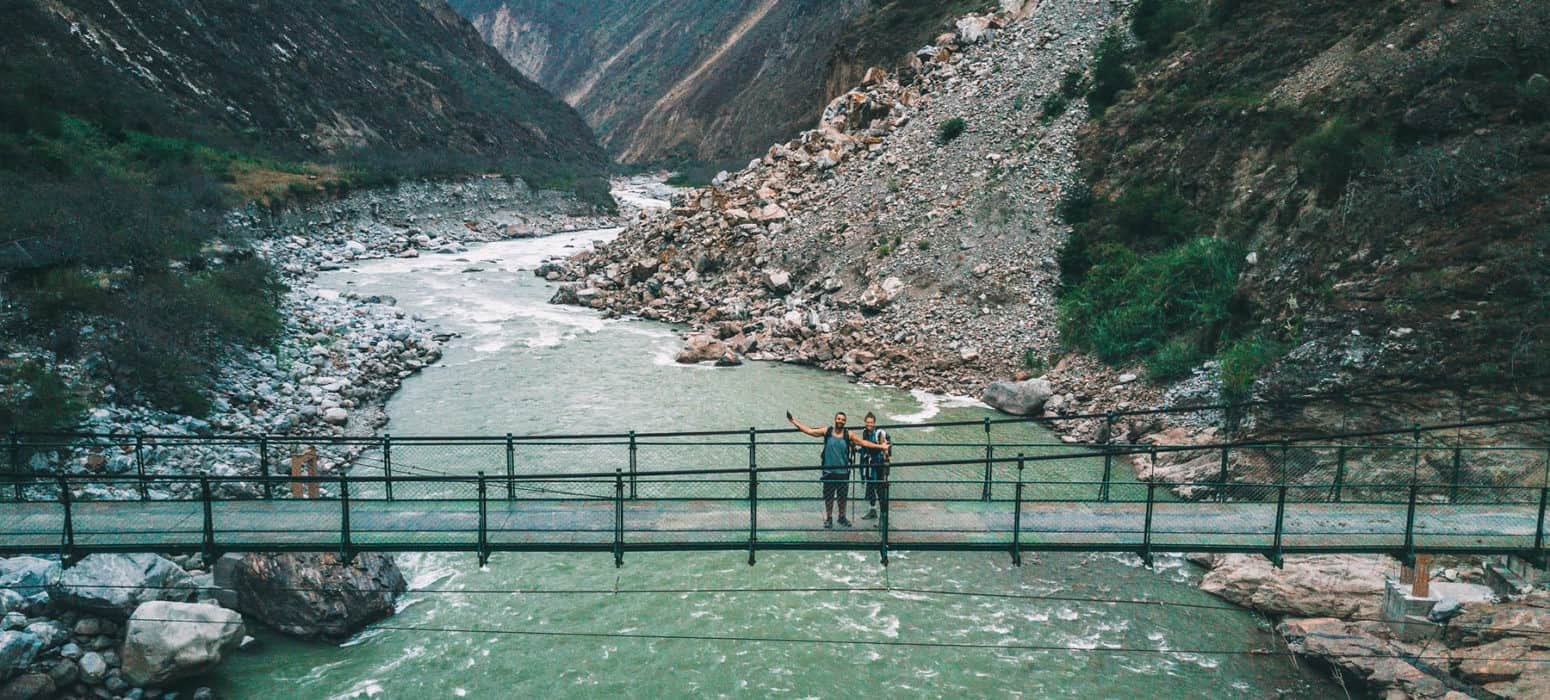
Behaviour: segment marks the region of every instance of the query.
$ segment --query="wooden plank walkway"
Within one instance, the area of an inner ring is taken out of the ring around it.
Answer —
[[[746,501],[624,500],[622,536],[617,535],[615,500],[562,501],[488,500],[482,543],[478,501],[352,501],[349,508],[349,548],[397,551],[599,551],[697,549],[748,550],[751,514]],[[1145,503],[1022,503],[1020,524],[1015,521],[1013,502],[902,502],[892,504],[887,537],[888,549],[1009,550],[1015,537],[1021,550],[1138,551],[1147,546],[1154,551],[1271,551],[1276,545],[1276,503],[1156,502],[1148,530]],[[203,501],[83,502],[71,505],[72,554],[106,551],[290,550],[337,551],[344,547],[345,515],[338,500],[213,501],[209,512],[211,541],[207,542]],[[1281,533],[1281,552],[1396,552],[1406,548],[1407,504],[1287,503]],[[1414,515],[1413,549],[1424,552],[1527,553],[1539,547],[1538,505],[1420,504]],[[855,528],[822,529],[821,501],[759,501],[757,512],[757,546],[762,549],[882,549],[883,538],[874,521],[855,521]],[[58,503],[0,502],[0,554],[60,552],[64,547],[65,507]]]

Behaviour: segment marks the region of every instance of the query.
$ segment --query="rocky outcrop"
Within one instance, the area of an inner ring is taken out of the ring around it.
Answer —
[[[0,614],[42,606],[48,601],[47,587],[59,579],[61,568],[57,562],[26,556],[0,559]]]
[[[1033,415],[1040,411],[1053,393],[1050,383],[1042,377],[1020,381],[994,381],[987,387],[981,399],[985,403],[1003,412],[1015,415]]]
[[[1446,682],[1417,664],[1447,662],[1441,650],[1433,650],[1433,655],[1415,661],[1422,649],[1388,639],[1380,623],[1353,623],[1327,617],[1323,618],[1289,620],[1278,626],[1278,632],[1294,652],[1324,659],[1345,673],[1353,674],[1360,684],[1386,693],[1385,697],[1400,700],[1470,700],[1470,696],[1450,688]]]
[[[743,324],[754,347],[746,357],[815,365],[883,384],[978,396],[989,378],[1010,376],[1057,348],[1053,314],[1029,311],[1053,309],[1058,270],[1054,255],[1066,229],[1049,220],[1072,157],[1073,133],[1083,120],[1078,107],[1044,125],[1029,116],[1041,96],[1055,92],[1065,71],[1082,66],[1114,9],[1106,3],[1039,3],[1025,19],[1013,19],[1027,7],[975,19],[987,29],[971,44],[952,31],[934,38],[897,70],[865,71],[828,103],[811,129],[767,148],[746,167],[675,199],[673,208],[641,219],[612,242],[568,261],[559,277],[598,292],[583,304],[605,312],[689,324],[698,333],[731,321]],[[945,145],[937,137],[940,124],[956,117],[967,123],[965,132]],[[645,279],[630,274],[633,262],[645,258],[660,263]],[[864,351],[877,361],[854,362]]]
[[[1210,568],[1199,585],[1201,589],[1239,605],[1272,614],[1305,617],[1350,617],[1374,620],[1381,611],[1386,581],[1397,565],[1388,557],[1338,555],[1287,556],[1282,569],[1277,569],[1263,556],[1240,554],[1220,554],[1192,558]]]
[[[268,554],[228,555],[220,559],[215,566],[215,584],[223,591],[223,604],[288,635],[305,639],[344,640],[369,624],[392,615],[398,598],[408,587],[391,556],[364,552],[347,565],[333,554]]]
[[[164,686],[172,682],[208,671],[239,645],[245,632],[240,614],[212,605],[165,602],[149,602],[140,605],[129,619],[128,630],[121,652],[123,676],[131,683],[141,686]]]
[[[159,600],[182,601],[193,600],[197,592],[191,576],[171,560],[152,554],[94,554],[83,559],[73,567],[66,569],[48,589],[51,598],[56,604],[69,608],[123,620],[144,602]]]
[[[11,630],[0,632],[0,680],[4,680],[25,670],[43,648],[43,643],[37,636],[27,632]]]

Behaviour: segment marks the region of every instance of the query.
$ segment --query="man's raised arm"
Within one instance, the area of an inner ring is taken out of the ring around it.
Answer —
[[[846,431],[851,441],[864,448],[884,450],[889,449],[889,443],[886,438],[881,442],[873,442],[865,439],[853,431]]]
[[[800,431],[811,437],[824,437],[824,429],[810,427],[798,422],[788,410],[786,415],[789,422]]]

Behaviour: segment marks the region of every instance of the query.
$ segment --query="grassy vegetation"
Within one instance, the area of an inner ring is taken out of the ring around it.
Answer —
[[[936,134],[938,142],[942,144],[948,143],[955,139],[965,132],[967,125],[965,120],[960,117],[953,117],[939,123]]]
[[[1129,52],[1123,36],[1115,31],[1110,31],[1104,36],[1095,50],[1091,81],[1086,97],[1090,114],[1096,118],[1101,117],[1104,113],[1118,98],[1119,93],[1132,87],[1135,80],[1134,73],[1127,63]]]

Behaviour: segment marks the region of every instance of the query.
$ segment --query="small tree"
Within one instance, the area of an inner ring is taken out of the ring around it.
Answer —
[[[937,134],[938,143],[945,144],[955,139],[963,133],[966,129],[966,121],[960,117],[953,117],[942,122],[938,125]]]

